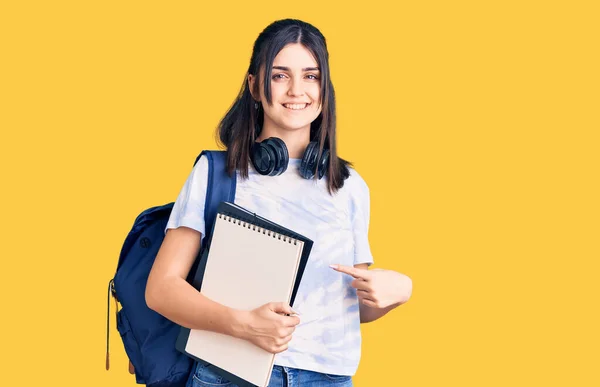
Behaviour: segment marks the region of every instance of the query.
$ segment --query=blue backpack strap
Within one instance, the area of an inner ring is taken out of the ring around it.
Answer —
[[[227,172],[226,165],[226,159],[227,155],[226,151],[202,151],[194,163],[194,166],[202,155],[206,155],[208,162],[208,182],[205,205],[205,233],[209,234],[212,230],[219,203],[223,201],[228,201],[233,203],[235,198],[236,182],[236,175],[235,170],[231,177]]]

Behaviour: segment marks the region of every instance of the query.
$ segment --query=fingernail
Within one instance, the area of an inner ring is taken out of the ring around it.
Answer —
[[[332,264],[328,266],[331,268],[336,269],[338,268],[338,265],[334,264]]]
[[[293,313],[299,316],[300,314],[296,311],[293,309],[291,309]]]

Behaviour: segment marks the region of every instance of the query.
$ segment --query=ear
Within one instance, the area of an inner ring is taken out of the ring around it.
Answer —
[[[256,77],[251,74],[249,74],[248,77],[248,85],[250,93],[255,101],[260,101],[260,97],[256,98],[258,97],[255,95],[255,85]]]

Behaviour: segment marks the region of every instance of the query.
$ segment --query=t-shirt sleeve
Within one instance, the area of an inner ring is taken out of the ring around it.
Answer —
[[[369,243],[368,236],[370,216],[370,194],[369,189],[365,181],[353,170],[354,177],[357,181],[352,190],[352,199],[351,214],[355,249],[354,250],[354,265],[364,263],[366,263],[370,266],[374,262]]]
[[[204,215],[206,192],[208,181],[208,161],[206,157],[202,156],[195,165],[187,179],[176,200],[164,231],[166,233],[167,229],[174,229],[183,226],[188,227],[200,232],[203,240],[205,233],[205,226]]]

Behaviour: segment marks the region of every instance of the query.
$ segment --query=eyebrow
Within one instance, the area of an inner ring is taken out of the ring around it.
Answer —
[[[302,71],[320,71],[319,68],[320,67],[305,67],[307,68],[303,68]],[[290,71],[290,69],[289,67],[281,66],[273,66],[273,69],[277,69],[286,71]]]

